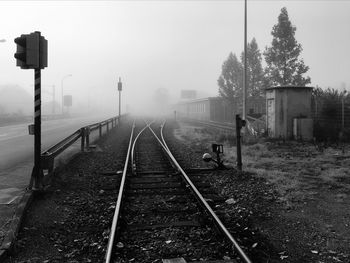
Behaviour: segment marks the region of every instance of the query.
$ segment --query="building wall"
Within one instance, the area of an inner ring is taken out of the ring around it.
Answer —
[[[311,118],[311,90],[307,89],[308,90],[301,89],[297,89],[293,91],[292,90],[288,90],[288,103],[287,107],[288,111],[287,114],[288,114],[287,119],[287,135],[286,133],[287,138],[289,138],[293,136],[293,118]]]
[[[267,112],[267,127],[268,133],[270,137],[281,138],[279,137],[288,139],[293,137],[293,118],[311,118],[311,89],[307,88],[293,87],[287,88],[283,87],[281,88],[277,87],[277,88],[266,90]]]
[[[184,101],[180,102],[174,106],[174,110],[176,110],[178,118],[189,118],[209,121],[235,123],[235,114],[241,114],[241,102],[239,101],[235,102],[234,105],[231,104],[223,98],[219,97],[209,97],[209,98],[193,100]],[[248,115],[252,115],[250,116],[259,118],[260,116],[266,114],[265,97],[249,99],[247,104],[248,108]]]
[[[275,102],[275,90],[267,90],[266,93],[266,112],[267,116],[266,121],[267,119],[266,125],[267,125],[266,129],[268,133],[269,137],[275,137],[275,125],[276,121]]]

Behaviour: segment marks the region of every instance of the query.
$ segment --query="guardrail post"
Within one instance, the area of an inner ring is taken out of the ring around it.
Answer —
[[[81,128],[81,151],[84,152],[85,142],[85,128]]]
[[[84,130],[86,130],[86,135],[85,133],[86,141],[86,148],[89,149],[89,142],[90,128],[88,127]]]
[[[102,136],[102,126],[100,122],[99,127],[99,138],[103,137]]]

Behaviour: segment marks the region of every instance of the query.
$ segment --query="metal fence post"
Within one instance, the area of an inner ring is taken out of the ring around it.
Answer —
[[[109,122],[108,119],[106,125],[107,123],[107,133],[109,130]]]
[[[84,130],[86,130],[86,135],[85,133],[86,141],[86,148],[89,149],[89,142],[90,128],[88,127]]]
[[[102,136],[102,126],[100,122],[99,127],[99,138],[103,137]]]
[[[85,128],[81,128],[81,151],[84,152],[85,142]]]

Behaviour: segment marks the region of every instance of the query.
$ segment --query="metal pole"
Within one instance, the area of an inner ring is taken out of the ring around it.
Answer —
[[[85,128],[82,128],[81,131],[81,151],[84,152],[85,144]]]
[[[345,125],[344,110],[344,100],[345,92],[342,98],[342,132],[344,132]]]
[[[119,89],[119,116],[118,114],[119,118],[119,122],[120,121],[121,109],[121,92]]]
[[[240,125],[240,118],[238,114],[236,116],[236,135],[237,153],[237,167],[239,171],[242,171],[242,164],[241,147],[241,142]]]
[[[243,119],[246,120],[247,112],[247,70],[247,0],[245,0],[245,5],[244,28],[244,66],[243,85]]]

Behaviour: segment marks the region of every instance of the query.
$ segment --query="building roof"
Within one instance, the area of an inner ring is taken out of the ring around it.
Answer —
[[[289,85],[291,86],[278,86],[266,88],[265,90],[281,89],[307,89],[312,90],[313,88],[314,87],[300,86],[295,86]]]

